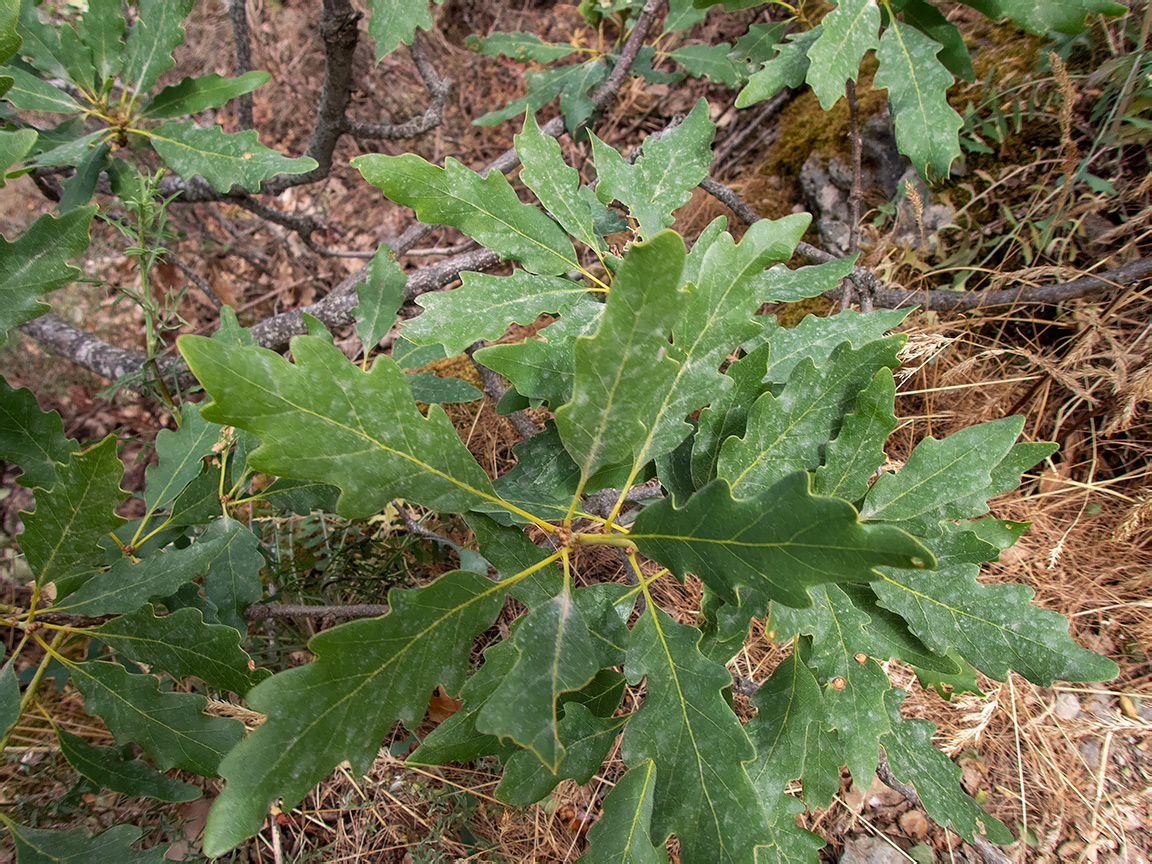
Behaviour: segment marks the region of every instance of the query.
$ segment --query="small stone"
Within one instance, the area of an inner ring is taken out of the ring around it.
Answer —
[[[1101,741],[1094,739],[1080,743],[1079,750],[1081,755],[1088,767],[1093,770],[1098,769],[1100,764]]]
[[[840,860],[840,864],[901,864],[905,861],[905,857],[900,850],[888,842],[876,837],[860,837],[847,840],[844,851]]]
[[[1081,707],[1079,699],[1072,693],[1064,692],[1057,697],[1054,710],[1057,716],[1065,720],[1071,720],[1077,717],[1081,712]]]
[[[913,809],[902,814],[899,818],[898,823],[902,831],[911,839],[917,842],[921,842],[926,838],[930,827],[927,819],[921,811]]]
[[[1110,695],[1102,693],[1094,693],[1087,697],[1083,703],[1083,709],[1085,713],[1090,713],[1104,719],[1108,718],[1115,703],[1115,699]]]

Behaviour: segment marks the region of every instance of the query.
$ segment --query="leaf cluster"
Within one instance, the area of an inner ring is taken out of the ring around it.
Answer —
[[[0,671],[0,735],[36,706],[36,685],[54,661],[123,749],[96,747],[59,729],[60,751],[78,772],[107,789],[176,802],[200,792],[166,773],[178,769],[225,780],[205,828],[204,853],[221,856],[258,831],[274,801],[291,808],[342,761],[364,773],[396,722],[415,731],[435,688],[463,699],[463,709],[428,735],[409,759],[422,765],[497,756],[505,769],[496,796],[518,806],[542,799],[564,778],[587,783],[619,740],[624,765],[589,841],[587,860],[660,861],[673,834],[686,861],[812,860],[822,841],[794,823],[803,806],[827,806],[844,765],[862,787],[872,780],[882,747],[897,778],[914,786],[932,817],[963,835],[1007,844],[1013,835],[960,790],[957,768],[931,745],[932,724],[903,718],[883,663],[908,662],[925,681],[978,670],[1001,681],[1012,670],[1038,683],[1110,679],[1116,666],[1075,644],[1062,617],[1032,606],[1028,587],[978,583],[979,568],[1016,542],[1026,526],[989,516],[988,500],[1013,488],[1054,446],[1019,440],[1023,420],[1009,417],[920,442],[899,471],[886,471],[885,441],[897,423],[894,408],[903,312],[844,313],[786,328],[758,312],[764,303],[819,295],[854,262],[785,269],[810,217],[758,221],[737,241],[718,218],[688,247],[669,225],[708,169],[715,130],[704,99],[631,162],[591,133],[591,166],[568,165],[533,113],[548,92],[574,127],[587,120],[588,93],[612,65],[608,51],[530,91],[516,147],[531,204],[497,171],[482,175],[449,158],[443,168],[415,156],[360,155],[353,163],[365,180],[427,222],[454,227],[514,264],[510,276],[465,273],[460,289],[423,298],[424,314],[403,325],[391,356],[367,354],[398,322],[404,275],[383,246],[357,289],[356,329],[366,361],[351,363],[319,321],[291,341],[292,360],[259,346],[228,309],[215,336],[181,336],[178,348],[209,399],[180,407],[177,430],[160,432],[143,494],[145,515],[127,522],[116,515],[123,469],[113,436],[83,450],[28,391],[0,387],[0,458],[16,463],[36,498],[19,541],[32,577],[29,601],[0,611],[19,643]],[[119,138],[148,143],[178,174],[200,174],[218,188],[255,188],[270,176],[311,166],[260,149],[253,132],[230,135],[170,119],[225,102],[259,79],[193,79],[148,95],[179,41],[188,4],[141,1],[129,26],[116,3],[91,1],[75,27],[49,28],[28,3],[12,18],[18,38],[0,45],[28,58],[5,66],[11,105],[94,117],[100,129],[7,130],[4,151],[76,166],[75,178],[117,175]],[[419,587],[391,589],[388,614],[331,627],[310,640],[311,663],[274,673],[256,667],[245,610],[264,596],[268,547],[242,522],[238,506],[371,519],[398,500],[465,520],[475,540],[456,568]],[[534,338],[480,348],[474,358],[511,382],[501,410],[538,409],[546,428],[516,446],[516,468],[493,478],[467,449],[440,403],[476,394],[412,371],[547,313],[555,319]],[[934,94],[934,49],[903,6],[843,3],[815,36],[799,35],[779,51],[816,51],[820,93],[832,94],[852,72],[879,26]],[[95,208],[74,206],[0,248],[0,260],[16,262],[4,330],[39,314],[38,295],[76,276],[65,261],[84,248]],[[92,840],[7,823],[23,860],[158,859],[129,849],[136,831],[121,825]],[[752,699],[758,714],[744,723],[733,710],[727,668],[756,618],[792,649]],[[427,4],[375,1],[369,29],[384,54],[429,23]],[[654,602],[654,582],[692,577],[704,586],[699,618],[679,621]],[[577,573],[582,548],[616,548],[633,582],[588,582]],[[543,61],[568,56],[520,33],[478,42],[479,49]],[[470,651],[512,598],[528,610],[472,669]],[[581,4],[588,18],[615,16],[623,34],[640,5],[619,0]],[[210,708],[230,693],[267,719],[252,730]],[[672,2],[664,28],[676,33],[704,15],[686,2]],[[22,651],[39,665],[22,695],[14,671]],[[764,56],[766,32],[736,49],[746,63]],[[636,504],[630,491],[655,477],[652,495]],[[632,237],[622,252],[605,239],[624,230]],[[929,145],[924,165],[947,157]],[[873,26],[846,21],[853,8]],[[579,178],[594,167],[595,188]]]

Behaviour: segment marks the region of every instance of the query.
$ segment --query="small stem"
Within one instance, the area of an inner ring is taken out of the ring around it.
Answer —
[[[574,536],[574,542],[578,545],[603,545],[623,548],[634,554],[637,550],[636,544],[625,536],[619,535],[597,534],[579,533]]]

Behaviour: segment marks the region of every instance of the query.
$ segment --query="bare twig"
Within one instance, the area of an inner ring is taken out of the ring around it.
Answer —
[[[480,340],[464,350],[471,360],[481,380],[484,392],[494,403],[498,403],[508,389],[496,372],[478,362],[474,356],[475,351],[485,344]],[[526,413],[521,410],[508,414],[508,419],[522,438],[527,439],[537,434],[540,430]]]
[[[862,194],[861,181],[862,144],[859,120],[859,108],[855,82],[850,76],[846,81],[846,97],[849,110],[849,134],[851,147],[852,169],[852,184],[849,200],[850,211],[849,242],[849,254],[856,254],[859,249],[859,225]],[[849,308],[852,301],[852,280],[844,280],[841,301],[841,311]],[[861,311],[867,312],[872,310],[872,298],[868,290],[863,290],[860,295]]]
[[[370,124],[351,121],[346,122],[346,132],[359,139],[380,140],[393,140],[413,138],[434,128],[442,122],[444,106],[452,83],[451,79],[438,77],[427,57],[420,32],[416,31],[408,52],[433,99],[422,115],[400,124]]]
[[[164,257],[174,266],[199,290],[204,294],[209,302],[210,302],[218,309],[222,308],[222,303],[206,281],[202,278],[193,270],[181,261],[177,256],[171,254]]]
[[[399,501],[392,501],[393,505],[401,517],[407,529],[412,533],[417,534],[442,545],[455,548],[457,544],[453,543],[449,538],[432,530],[426,526],[418,519]]]
[[[236,58],[236,76],[240,77],[251,70],[251,41],[246,11],[246,0],[230,0],[230,16],[233,29]],[[237,100],[237,122],[241,131],[254,128],[253,111],[253,98],[250,92],[239,96]]]
[[[246,620],[254,620],[298,617],[313,618],[355,618],[378,617],[388,614],[390,606],[378,604],[326,605],[269,604],[252,604],[245,609],[244,616]]]
[[[993,291],[976,291],[960,292],[945,290],[914,291],[884,288],[874,273],[864,267],[854,267],[851,276],[858,286],[864,284],[864,291],[872,294],[875,305],[884,308],[896,308],[916,306],[938,311],[972,311],[1004,306],[1027,305],[1052,305],[1070,300],[1101,295],[1152,277],[1152,257],[1135,260],[1113,270],[1082,277],[1068,282],[1042,286],[1022,285],[1016,288]],[[737,216],[748,224],[758,222],[760,218],[736,192],[707,176],[700,184],[703,189],[730,208]],[[802,240],[796,247],[796,253],[817,263],[827,263],[840,259]],[[835,289],[825,294],[832,299],[839,299],[839,289]]]
[[[362,14],[353,8],[349,0],[323,0],[323,10],[319,27],[324,47],[325,75],[311,138],[305,155],[314,159],[319,164],[312,171],[297,175],[279,175],[262,184],[261,191],[266,194],[276,195],[291,187],[312,183],[327,177],[331,169],[333,151],[346,126],[345,112],[349,103],[353,85],[352,64],[359,33],[357,24]]]
[[[730,163],[737,161],[744,151],[739,154],[733,155],[733,151],[753,132],[780,110],[790,97],[790,92],[786,89],[767,101],[741,130],[728,138],[717,152],[712,162],[711,171],[717,175],[722,175]]]

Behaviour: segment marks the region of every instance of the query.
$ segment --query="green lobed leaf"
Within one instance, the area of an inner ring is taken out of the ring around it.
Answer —
[[[790,796],[783,796],[781,800],[781,810],[770,830],[770,842],[763,848],[757,850],[757,864],[795,864],[817,860],[817,852],[827,844],[822,837],[799,827],[796,820],[804,811],[804,806],[796,799]]]
[[[821,35],[807,48],[810,65],[807,72],[807,80],[817,97],[823,110],[830,110],[844,93],[847,79],[856,80],[865,52],[878,48],[881,19],[880,8],[876,0],[838,0],[838,5],[823,18]]]
[[[946,92],[955,79],[937,57],[943,46],[913,27],[892,18],[881,37],[878,51],[879,67],[874,78],[875,88],[888,88],[898,150],[908,156],[922,177],[927,177],[930,170],[940,177],[948,177],[952,162],[961,155],[958,134],[964,120],[947,102]]]
[[[903,718],[899,710],[905,695],[903,690],[893,689],[885,696],[892,729],[882,740],[889,766],[897,779],[913,786],[930,816],[941,825],[946,825],[970,842],[977,833],[992,843],[1006,845],[1015,841],[1011,831],[998,820],[986,813],[960,786],[961,769],[934,746],[931,740],[937,726],[925,720]]]
[[[662,844],[653,841],[651,834],[651,823],[656,783],[655,763],[650,759],[641,762],[628,771],[617,783],[605,798],[601,817],[588,833],[589,847],[580,860],[588,864],[661,864],[668,861],[668,855]]]
[[[743,648],[749,632],[749,627],[753,618],[764,616],[768,601],[766,595],[745,586],[736,588],[737,603],[725,602],[721,595],[704,584],[702,588],[700,615],[696,623],[703,635],[698,647],[702,655],[717,662],[727,663]]]
[[[471,512],[464,519],[475,535],[477,544],[485,557],[498,572],[506,575],[530,572],[510,587],[509,593],[530,608],[547,603],[563,589],[562,576],[556,567],[538,567],[550,554],[530,540],[521,529],[502,525],[485,515]]]
[[[475,359],[510,380],[518,392],[527,398],[546,402],[555,409],[571,398],[575,369],[575,345],[578,338],[592,335],[599,326],[605,306],[589,297],[583,297],[567,310],[560,320],[541,330],[537,338],[515,343],[489,346],[476,352]]]
[[[463,763],[489,756],[509,757],[519,749],[513,744],[501,742],[496,736],[479,732],[476,727],[477,715],[484,709],[492,695],[512,671],[519,657],[513,642],[514,633],[484,649],[484,662],[476,672],[469,677],[460,694],[463,706],[429,733],[405,760],[405,764],[426,765],[440,765],[450,761]]]
[[[759,330],[754,316],[765,299],[755,291],[761,284],[757,278],[766,264],[788,258],[811,220],[806,213],[775,220],[762,219],[749,228],[738,245],[723,231],[703,250],[698,264],[686,262],[685,270],[696,270],[690,277],[694,283],[673,330],[673,340],[666,353],[680,365],[665,387],[653,381],[650,398],[660,406],[647,423],[647,434],[641,446],[633,454],[636,467],[675,448],[687,435],[690,428],[683,419],[710,401],[721,399],[729,379],[718,371],[734,345],[749,339]]]
[[[206,468],[202,473],[192,480],[174,501],[166,520],[171,527],[196,525],[206,523],[221,512],[222,506],[219,497],[219,485],[220,475],[218,469]]]
[[[572,132],[590,117],[594,106],[588,92],[603,83],[609,74],[603,59],[597,58],[583,63],[555,68],[527,71],[525,77],[528,93],[525,97],[512,101],[503,109],[491,112],[472,122],[476,126],[492,126],[513,118],[526,111],[534,113],[559,95],[561,112],[567,129]]]
[[[224,516],[212,523],[200,538],[184,548],[171,548],[136,561],[126,556],[121,558],[107,570],[97,574],[66,599],[58,601],[54,609],[76,615],[93,616],[134,612],[149,601],[158,601],[174,593],[185,583],[207,574],[217,560],[223,558],[227,561],[245,541],[245,535],[254,539],[254,535],[238,522]],[[257,553],[255,562],[257,570],[264,560]],[[253,571],[248,577],[258,579]]]
[[[21,697],[19,687],[14,668],[15,657],[11,657],[8,662],[0,666],[0,738],[5,738],[19,718]],[[4,646],[0,644],[0,661],[3,657]]]
[[[82,93],[92,93],[96,85],[96,73],[91,50],[82,42],[75,29],[64,23],[59,28],[61,59],[67,70],[68,76]]]
[[[124,52],[125,23],[120,0],[89,0],[77,23],[78,35],[83,43],[91,50],[99,87],[102,82],[118,75],[122,67]]]
[[[13,164],[23,160],[36,143],[38,135],[37,131],[33,129],[0,131],[0,188],[4,187],[6,173]]]
[[[939,516],[946,519],[958,519],[981,515],[988,511],[988,499],[1013,490],[1019,487],[1022,473],[1057,451],[1060,446],[1054,442],[1030,442],[1024,441],[1013,444],[1007,455],[991,470],[989,486],[979,489],[970,495],[944,505],[938,512]]]
[[[691,478],[691,451],[694,441],[694,434],[690,433],[674,450],[656,458],[653,463],[664,493],[678,500],[685,500],[697,490]],[[653,497],[660,497],[654,493]]]
[[[761,316],[763,331],[755,338],[743,344],[742,348],[749,353],[767,341],[772,346],[764,381],[779,384],[786,382],[798,363],[808,356],[817,367],[822,367],[835,348],[847,341],[858,347],[877,340],[907,317],[909,310],[896,309],[859,313],[850,309],[829,317],[806,315],[795,327],[783,327],[776,322],[775,316]]]
[[[707,76],[710,80],[731,87],[736,87],[742,78],[741,71],[729,56],[732,45],[722,42],[712,45],[705,43],[695,43],[682,46],[669,52],[669,57],[687,70],[689,74],[697,78]]]
[[[857,255],[821,264],[808,265],[791,270],[781,263],[765,271],[761,278],[768,284],[762,294],[767,302],[793,302],[817,296],[836,287],[841,279],[851,273]]]
[[[329,344],[334,344],[335,339],[333,334],[324,323],[314,316],[306,312],[302,312],[302,319],[308,335],[323,341]]]
[[[63,193],[58,204],[58,210],[63,213],[86,204],[91,200],[102,172],[108,167],[108,155],[111,149],[111,142],[102,141],[88,151],[78,163],[72,176],[61,182]]]
[[[23,473],[16,481],[28,488],[52,489],[56,481],[58,468],[68,463],[79,447],[77,442],[66,437],[60,415],[55,411],[45,412],[41,410],[34,395],[27,388],[13,389],[6,380],[0,380],[0,459],[13,463],[22,469]]]
[[[838,432],[844,416],[879,368],[899,366],[897,355],[906,338],[901,334],[865,344],[859,350],[844,342],[834,350],[826,362],[818,369],[808,357],[795,366],[781,394],[763,393],[750,408],[743,438],[732,437],[723,442],[717,464],[718,476],[729,481],[734,496],[744,498],[759,494],[783,477],[796,471],[813,470],[820,465],[827,442]]]
[[[407,279],[389,247],[385,244],[380,244],[367,268],[366,280],[356,284],[357,304],[352,310],[356,320],[356,331],[365,355],[375,348],[396,323],[397,313],[404,300],[404,290]]]
[[[822,691],[809,667],[802,661],[799,650],[794,651],[779,663],[769,679],[762,684],[749,701],[757,710],[756,716],[744,727],[756,750],[756,759],[748,768],[748,772],[767,807],[775,813],[780,810],[786,787],[791,780],[803,778],[804,799],[809,807],[827,807],[839,789],[841,765],[844,761],[837,735],[823,727],[821,721],[825,711]]]
[[[227,135],[217,124],[198,129],[191,121],[169,121],[148,133],[149,140],[156,151],[182,179],[200,174],[218,191],[227,192],[237,186],[249,191],[257,191],[262,182],[281,174],[305,174],[318,166],[312,157],[289,158],[259,143],[257,133],[251,129]]]
[[[236,720],[207,716],[201,712],[207,703],[206,697],[192,694],[159,691],[157,678],[151,675],[131,674],[120,664],[101,661],[77,663],[65,658],[59,658],[71,672],[73,684],[83,696],[85,712],[101,717],[120,746],[130,742],[139,744],[162,771],[177,767],[208,777],[215,777],[221,760],[243,737],[244,725]]]
[[[58,830],[54,829],[36,829],[17,824],[1,813],[0,819],[13,836],[19,864],[90,864],[94,861],[114,861],[118,864],[166,864],[165,849],[159,846],[142,852],[131,849],[130,845],[140,837],[142,829],[129,825],[117,825],[91,838],[83,829]]]
[[[875,773],[879,754],[878,741],[890,728],[884,704],[884,694],[891,686],[886,673],[871,655],[875,642],[867,631],[870,617],[858,609],[837,585],[823,585],[811,589],[809,593],[813,602],[809,608],[796,610],[777,603],[773,603],[769,627],[782,636],[799,632],[812,637],[810,664],[814,665],[823,685],[823,716],[818,720],[824,728],[836,730],[844,760],[857,784],[870,783]]]
[[[602,766],[620,733],[628,722],[628,717],[598,717],[580,702],[568,702],[563,709],[563,717],[557,722],[557,739],[564,754],[553,771],[541,762],[536,753],[526,750],[521,750],[511,755],[505,762],[501,779],[495,791],[496,798],[514,806],[526,806],[541,800],[561,781],[570,779],[582,785],[588,782]]]
[[[428,0],[368,0],[368,7],[370,15],[368,23],[368,33],[375,41],[375,57],[378,62],[393,51],[399,44],[411,45],[417,27],[426,31],[432,30],[433,22]],[[435,0],[440,4],[442,0]]]
[[[427,310],[404,326],[402,333],[417,344],[442,344],[449,356],[457,355],[477,340],[494,340],[502,337],[511,323],[532,324],[541,313],[561,314],[587,294],[587,286],[567,279],[533,274],[523,270],[516,270],[509,277],[466,271],[460,274],[462,285],[452,291],[426,293],[417,302]]]
[[[140,113],[144,116],[156,119],[165,119],[193,114],[223,105],[236,97],[253,91],[271,79],[270,73],[263,71],[250,71],[235,78],[230,78],[214,73],[197,77],[184,77],[180,83],[164,87]]]
[[[62,114],[82,113],[84,109],[69,95],[54,85],[16,66],[3,67],[3,74],[13,79],[13,83],[2,97],[16,108],[27,111],[39,111]]]
[[[582,197],[579,193],[581,186],[579,172],[565,163],[556,139],[541,132],[536,122],[533,112],[526,112],[523,130],[514,138],[516,150],[522,165],[520,176],[523,181],[537,196],[541,203],[566,231],[593,250],[602,250],[604,246],[596,230],[597,219],[602,218],[604,208],[594,196]]]
[[[881,660],[897,659],[923,670],[931,670],[933,674],[954,675],[959,669],[959,662],[954,656],[954,652],[938,653],[929,648],[911,631],[903,618],[880,604],[871,583],[842,583],[838,587],[855,608],[867,616],[869,620],[865,627],[870,646],[867,653]]]
[[[536,207],[522,203],[503,174],[493,170],[485,178],[449,157],[444,168],[434,166],[412,153],[395,157],[370,154],[354,158],[352,163],[370,184],[381,189],[390,200],[413,208],[419,218],[427,222],[454,226],[504,257],[520,261],[526,269],[543,274],[560,274],[579,267],[573,247],[565,232],[551,219]]]
[[[79,164],[93,148],[99,145],[108,135],[108,130],[103,128],[86,135],[70,139],[65,136],[46,135],[43,131],[38,134],[37,142],[33,149],[34,158],[30,163],[35,166],[74,166]],[[58,140],[61,142],[56,146],[49,146]],[[67,122],[59,126],[67,126]]]
[[[260,493],[260,497],[278,509],[305,516],[317,510],[334,512],[339,491],[336,487],[313,481],[303,481],[284,478],[278,478]]]
[[[273,799],[282,798],[284,807],[292,807],[337,764],[347,758],[360,774],[368,769],[384,736],[397,718],[412,730],[424,715],[429,696],[438,683],[451,695],[462,689],[473,639],[492,624],[504,600],[506,587],[470,571],[452,571],[422,589],[389,591],[390,613],[385,617],[352,622],[324,631],[309,642],[315,661],[268,678],[249,693],[248,704],[269,718],[232,751],[221,766],[226,785],[210,811],[204,837],[204,853],[219,856],[258,830]]]
[[[667,356],[668,336],[688,296],[679,283],[685,255],[683,239],[669,230],[629,249],[616,276],[595,336],[577,338],[575,349],[575,375],[572,399],[555,410],[556,425],[566,448],[580,468],[582,480],[587,481],[598,469],[630,460],[640,450],[661,409],[662,397],[681,365]]]
[[[959,671],[952,673],[941,672],[936,670],[915,667],[917,681],[925,691],[933,687],[940,698],[950,702],[954,694],[973,693],[982,698],[986,695],[980,689],[976,670],[954,650],[950,649],[946,656],[955,663]]]
[[[195,800],[202,796],[202,790],[197,787],[164,775],[137,759],[124,759],[115,748],[92,746],[83,739],[56,726],[55,731],[62,755],[75,770],[101,788],[133,797],[146,797],[169,802],[183,802]]]
[[[732,383],[726,388],[720,388],[712,403],[700,413],[691,456],[691,472],[694,488],[699,489],[715,478],[722,443],[732,437],[745,435],[748,411],[765,389],[764,378],[770,354],[770,344],[764,344],[729,364],[724,376]]]
[[[983,585],[976,582],[980,562],[994,558],[997,550],[968,531],[959,531],[923,541],[938,559],[938,569],[929,575],[903,569],[884,569],[882,579],[872,584],[881,604],[903,617],[916,635],[931,648],[942,655],[951,647],[987,676],[1003,681],[1012,669],[1040,686],[1049,686],[1053,680],[1082,681],[1101,681],[1113,679],[1119,672],[1114,662],[1078,646],[1069,636],[1067,619],[1057,613],[1035,607],[1030,603],[1034,590],[1018,583]]]
[[[481,54],[493,57],[502,55],[522,63],[531,60],[541,63],[547,63],[564,58],[578,50],[574,45],[566,43],[562,44],[545,42],[537,34],[521,31],[497,32],[485,37],[470,35],[464,40],[467,46]]]
[[[128,31],[124,51],[123,77],[127,85],[132,88],[138,98],[149,92],[162,73],[174,65],[172,51],[184,42],[184,30],[181,24],[191,11],[194,0],[138,0],[136,21]]]
[[[645,139],[643,154],[631,166],[618,151],[592,135],[594,159],[599,180],[596,191],[601,201],[607,203],[614,199],[626,205],[640,227],[640,235],[648,240],[673,222],[672,212],[689,201],[692,191],[705,177],[712,157],[711,144],[715,134],[715,127],[709,119],[707,101],[701,97],[681,123],[655,140]]]
[[[258,434],[263,443],[247,457],[252,468],[274,475],[328,483],[342,489],[336,512],[348,518],[364,517],[379,511],[397,496],[442,512],[460,512],[498,502],[489,480],[464,445],[441,408],[432,405],[426,418],[416,409],[405,375],[388,356],[378,356],[367,373],[350,362],[338,348],[313,337],[297,336],[290,342],[295,364],[261,347],[222,343],[195,336],[181,336],[177,344],[195,375],[212,398],[202,409],[208,419]],[[337,402],[331,397],[334,386],[345,395]]]
[[[564,520],[574,496],[580,488],[581,471],[565,448],[554,423],[549,422],[543,431],[515,445],[516,465],[494,481],[494,487],[502,499],[542,518],[553,520]],[[608,487],[618,488],[629,480],[629,466],[606,468],[594,474],[584,485],[584,491],[589,492]]]
[[[511,738],[554,776],[566,755],[566,747],[560,736],[558,700],[562,693],[579,690],[589,683],[600,669],[623,661],[623,651],[620,645],[607,646],[616,630],[616,640],[622,644],[627,638],[620,619],[613,621],[604,614],[603,602],[613,590],[617,597],[627,590],[621,586],[589,586],[573,593],[567,586],[556,596],[532,609],[518,628],[513,640],[519,656],[513,670],[496,689],[476,718],[476,729],[482,733]],[[604,622],[609,628],[592,626]]]
[[[863,519],[894,521],[912,519],[989,488],[991,484],[991,472],[1008,454],[1023,427],[1024,417],[1016,416],[1002,418],[962,429],[942,440],[928,436],[918,443],[899,472],[882,474],[868,491],[861,513]],[[965,515],[980,515],[987,510],[985,505],[982,511]]]
[[[818,25],[810,30],[797,34],[789,34],[787,42],[778,43],[775,47],[777,53],[775,57],[765,62],[761,69],[752,74],[736,99],[735,106],[741,109],[772,97],[785,87],[796,88],[803,83],[810,67],[808,52],[812,45],[822,34],[822,27]]]
[[[992,19],[1008,17],[1032,33],[1039,35],[1045,35],[1052,31],[1068,34],[1077,34],[1085,29],[1087,18],[1099,15],[1120,15],[1126,11],[1123,5],[1112,0],[1063,0],[1059,2],[1044,2],[1040,0],[962,0],[968,5],[979,10]]]
[[[0,0],[0,63],[4,62],[17,53],[21,45],[21,39],[17,31],[21,5],[20,0]],[[3,87],[0,83],[0,96],[3,92]]]
[[[424,345],[416,345],[405,337],[403,331],[393,341],[393,347],[390,355],[400,368],[406,371],[417,370],[438,359],[444,359],[448,356],[443,346],[438,344]]]
[[[940,10],[924,0],[906,0],[902,12],[905,23],[910,24],[944,47],[938,58],[948,70],[958,77],[969,82],[976,80],[969,52],[962,33],[956,25],[949,22]]]
[[[212,558],[203,579],[204,594],[207,600],[216,606],[218,621],[246,635],[248,625],[243,612],[249,605],[259,600],[263,592],[259,571],[266,562],[260,550],[260,541],[249,528],[225,515],[213,522],[201,537],[201,541],[223,538],[219,553]],[[326,497],[322,492],[318,496],[322,501]]]
[[[20,54],[30,62],[33,67],[49,77],[66,79],[69,75],[61,52],[59,32],[55,26],[42,22],[39,17],[36,4],[32,2],[20,2],[16,35],[20,39],[19,48]]]
[[[754,64],[759,65],[772,59],[776,53],[774,49],[780,42],[783,37],[788,22],[755,23],[749,26],[746,34],[738,39],[730,55],[735,59]]]
[[[686,77],[684,73],[674,73],[655,70],[652,65],[657,59],[657,53],[653,45],[642,45],[629,69],[629,74],[641,78],[645,83],[654,84],[664,84],[682,81]],[[613,63],[618,62],[618,56],[613,54]]]
[[[145,605],[133,613],[117,617],[90,631],[104,643],[136,662],[146,664],[154,670],[163,670],[177,680],[195,676],[217,690],[228,690],[242,696],[264,676],[249,670],[250,657],[240,648],[240,633],[230,626],[206,624],[199,609],[186,608],[158,617],[152,605]]]
[[[473,385],[463,380],[451,376],[441,377],[430,371],[425,372],[407,373],[408,382],[415,400],[426,404],[447,403],[461,403],[475,401],[484,397],[484,393]]]
[[[835,496],[851,501],[859,501],[868,493],[870,477],[885,463],[884,443],[897,426],[894,410],[896,386],[890,370],[882,368],[863,391],[859,392],[853,412],[845,416],[837,436],[828,442],[823,465],[816,469],[813,480],[813,489],[817,494]]]
[[[726,480],[712,481],[679,508],[666,499],[643,509],[629,535],[645,555],[660,562],[678,576],[693,572],[728,602],[736,602],[733,586],[744,585],[766,592],[770,598],[800,609],[811,603],[806,587],[836,581],[870,581],[879,578],[877,566],[893,560],[903,567],[931,567],[933,559],[928,549],[912,536],[890,526],[861,524],[852,505],[839,499],[812,496],[807,473],[798,472],[783,479],[754,499],[734,499]]]
[[[177,431],[162,429],[157,435],[155,444],[158,460],[157,464],[149,466],[145,473],[145,521],[158,509],[168,507],[191,481],[201,472],[204,457],[210,455],[220,436],[221,427],[203,419],[198,405],[187,401],[181,408],[180,423]]]
[[[22,514],[25,532],[18,538],[37,587],[53,582],[98,554],[100,540],[124,521],[113,512],[123,495],[118,484],[123,474],[123,466],[116,452],[116,438],[111,435],[97,445],[73,454],[67,463],[56,465],[56,482],[52,489],[36,495],[36,511]]]
[[[670,0],[668,7],[668,12],[665,18],[663,30],[664,34],[687,29],[704,20],[707,14],[705,10],[694,7],[693,0]]]
[[[567,752],[560,740],[556,700],[562,692],[582,688],[600,668],[587,623],[573,600],[573,595],[567,588],[550,601],[532,610],[517,630],[514,642],[519,655],[516,665],[476,717],[477,732],[509,738],[530,752],[553,774]]]
[[[657,770],[651,833],[658,843],[674,832],[679,840],[682,858],[689,861],[754,862],[756,846],[767,842],[769,827],[766,812],[744,766],[756,755],[740,723],[720,692],[731,685],[731,676],[722,665],[706,660],[695,647],[700,635],[696,628],[678,624],[649,602],[647,611],[633,627],[625,669],[629,681],[634,684],[646,679],[646,699],[627,725],[621,749],[625,762],[634,768],[652,759]]]

